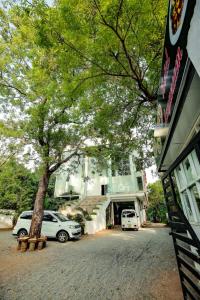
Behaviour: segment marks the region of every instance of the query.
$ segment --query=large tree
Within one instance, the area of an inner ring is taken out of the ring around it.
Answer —
[[[1,92],[1,107],[4,113],[4,126],[13,138],[11,128],[14,129],[14,137],[27,145],[24,151],[39,166],[40,174],[40,178],[35,201],[33,217],[30,232],[31,237],[40,235],[43,213],[43,205],[50,177],[60,166],[68,161],[73,157],[79,155],[85,140],[89,135],[93,112],[87,106],[87,100],[85,96],[71,91],[74,79],[82,66],[82,60],[69,50],[64,49],[62,45],[58,43],[51,31],[50,22],[54,15],[54,9],[47,7],[43,1],[37,1],[33,4],[21,0],[19,4],[11,3],[5,10],[1,10],[1,18],[0,47],[1,57],[0,64],[1,76],[0,80]]]
[[[160,64],[164,24],[165,1],[158,0],[156,4],[150,0],[142,2],[134,0],[115,1],[107,0],[100,1],[92,0],[55,1],[54,5],[48,6],[44,0],[30,1],[21,0],[17,1],[4,1],[8,5],[0,11],[0,50],[1,54],[0,65],[1,107],[4,111],[4,128],[12,137],[26,145],[25,153],[39,165],[41,175],[35,202],[33,218],[30,231],[30,236],[40,236],[43,213],[43,204],[50,177],[60,166],[79,154],[84,148],[84,142],[88,137],[97,141],[101,140],[101,147],[96,148],[95,155],[104,152],[107,157],[112,146],[112,151],[136,148],[143,154],[145,141],[147,150],[149,150],[147,137],[154,113]]]

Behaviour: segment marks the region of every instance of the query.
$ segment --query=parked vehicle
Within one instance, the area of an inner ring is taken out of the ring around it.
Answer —
[[[139,215],[138,217],[134,209],[124,209],[123,211],[122,209],[121,218],[121,222],[122,230],[131,228],[137,230],[139,229],[139,225],[138,221]]]
[[[41,234],[45,236],[53,238],[57,238],[58,241],[63,243],[72,238],[79,238],[81,235],[81,226],[77,222],[69,220],[69,219],[62,214],[58,212],[54,211],[44,211],[44,214],[42,224]],[[15,226],[13,230],[13,235],[22,236],[28,235],[29,230],[30,228],[33,211],[24,211],[19,217]]]

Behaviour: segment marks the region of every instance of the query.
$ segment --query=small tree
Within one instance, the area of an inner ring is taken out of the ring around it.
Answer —
[[[24,210],[32,209],[33,207],[36,194],[37,191],[38,179],[36,175],[28,170],[21,164],[17,163],[16,159],[10,159],[7,163],[2,166],[0,170],[0,209],[12,209],[16,211],[17,215]]]
[[[166,211],[167,213],[166,206],[164,200],[164,196],[161,181],[159,180],[154,183],[148,185],[147,189],[148,191],[148,203],[147,216],[154,222],[165,222],[167,221],[166,216]]]

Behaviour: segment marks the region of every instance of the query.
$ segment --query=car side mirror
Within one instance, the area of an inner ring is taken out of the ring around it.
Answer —
[[[58,222],[57,219],[54,218],[52,221],[53,222]]]

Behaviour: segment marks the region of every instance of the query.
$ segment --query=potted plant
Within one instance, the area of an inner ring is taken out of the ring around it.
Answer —
[[[107,229],[112,229],[114,227],[112,223],[108,223],[110,224],[107,224]]]

